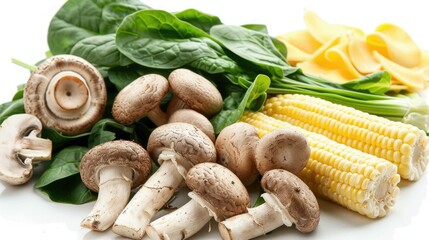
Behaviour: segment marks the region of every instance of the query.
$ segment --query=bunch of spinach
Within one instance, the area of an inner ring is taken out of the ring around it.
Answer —
[[[269,94],[288,93],[298,93],[312,95],[380,115],[380,107],[389,109],[385,117],[400,118],[410,111],[428,115],[429,108],[420,105],[414,109],[409,97],[390,96],[386,94],[391,79],[387,72],[379,72],[343,85],[330,82],[304,73],[299,69],[289,65],[286,59],[287,50],[284,44],[269,35],[265,25],[250,24],[241,26],[224,25],[218,17],[203,13],[194,9],[189,9],[175,13],[152,9],[138,0],[68,0],[59,10],[52,19],[48,31],[48,45],[52,54],[71,54],[80,56],[99,68],[104,76],[108,91],[108,105],[104,118],[94,125],[91,131],[75,136],[65,136],[52,129],[45,128],[42,136],[52,140],[54,147],[53,159],[36,183],[36,187],[49,195],[52,200],[78,204],[93,200],[96,195],[88,190],[81,182],[78,168],[81,156],[90,148],[103,142],[118,139],[129,139],[144,145],[154,125],[145,118],[130,126],[124,126],[112,120],[110,114],[112,101],[118,92],[136,78],[147,73],[156,73],[166,76],[174,69],[183,67],[188,68],[210,79],[219,88],[224,100],[223,109],[210,120],[218,133],[226,126],[237,121],[245,109],[259,110]],[[21,87],[11,102],[0,105],[0,121],[13,114],[24,112]]]

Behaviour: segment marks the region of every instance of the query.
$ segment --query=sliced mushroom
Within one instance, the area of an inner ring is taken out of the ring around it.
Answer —
[[[87,131],[102,117],[107,101],[107,96],[105,84],[103,78],[96,68],[84,59],[71,55],[58,55],[49,58],[42,63],[31,75],[25,86],[24,95],[24,104],[26,113],[34,115],[39,118],[42,123],[45,127],[53,128],[62,133],[68,135],[75,135]]]
[[[187,123],[168,123],[154,129],[149,137],[147,149],[152,159],[158,159],[160,166],[158,170],[152,175],[130,201],[113,225],[112,230],[118,234],[130,238],[141,239],[145,232],[145,228],[153,217],[168,201],[182,182],[188,171],[192,166],[201,162],[216,162],[216,151],[213,143],[199,128]]]
[[[305,233],[314,231],[319,224],[320,216],[319,206],[316,198],[313,193],[304,182],[295,175],[283,169],[276,169],[268,171],[262,178],[261,184],[265,192],[262,196],[266,202],[254,208],[249,208],[247,213],[237,215],[221,222],[218,225],[222,239],[251,239],[265,234],[279,227],[284,224],[289,227],[293,225],[300,231]]]
[[[195,73],[187,69],[177,69],[170,73],[168,79],[173,96],[167,108],[167,114],[170,115],[176,110],[184,108],[191,108],[207,117],[209,117],[221,110],[223,103],[222,97],[218,89],[208,80],[202,76]]]
[[[148,236],[152,239],[186,239],[194,235],[208,223],[212,216],[218,222],[239,214],[246,213],[250,205],[250,198],[246,188],[235,174],[228,169],[221,165],[216,163],[201,163],[191,168],[188,172],[186,179],[187,186],[193,191],[189,193],[191,200],[187,203],[175,211],[159,218],[151,223],[146,229]]]
[[[181,109],[176,111],[171,115],[170,116],[168,120],[169,123],[176,122],[183,122],[191,124],[195,126],[204,132],[212,141],[213,142],[215,142],[215,134],[213,126],[211,123],[205,116],[198,112],[194,110],[190,109]]]
[[[80,172],[82,180],[87,187],[93,191],[98,192],[98,198],[93,208],[87,217],[81,222],[81,226],[98,231],[104,231],[112,225],[129,200],[131,189],[142,185],[149,175],[151,170],[151,160],[146,150],[138,144],[130,141],[116,140],[98,145],[87,152],[81,160],[80,167]]]
[[[169,86],[167,79],[160,75],[156,74],[147,74],[133,81],[119,92],[114,101],[112,109],[112,114],[115,120],[125,125],[131,124],[146,116],[154,123],[158,126],[166,123],[168,116],[160,108],[160,104],[162,100],[168,92]]]
[[[284,169],[297,175],[305,166],[309,159],[311,151],[306,138],[304,134],[295,130],[283,128],[284,129],[277,129],[267,134],[260,139],[256,147],[255,160],[257,168],[261,175],[264,175],[266,171],[273,169]]]
[[[15,114],[4,120],[0,127],[0,180],[4,181],[12,185],[18,185],[26,183],[31,178],[33,171],[33,163],[36,163],[37,161],[50,160],[52,151],[52,144],[51,140],[40,138],[42,127],[42,123],[35,116],[28,114]]]
[[[259,175],[259,173],[255,165],[255,150],[259,140],[259,137],[256,128],[249,124],[241,122],[237,122],[226,127],[220,132],[216,140],[215,145],[217,152],[217,159],[218,163],[226,167],[239,177],[245,186],[248,186],[254,182]]]

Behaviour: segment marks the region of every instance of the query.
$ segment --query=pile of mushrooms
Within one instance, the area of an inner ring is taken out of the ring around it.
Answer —
[[[117,122],[126,125],[132,124],[147,116],[157,127],[150,134],[146,148],[134,142],[126,140],[114,140],[93,147],[81,158],[80,171],[82,180],[89,189],[98,193],[98,197],[90,213],[81,221],[81,226],[96,231],[104,231],[110,228],[119,235],[140,240],[146,232],[151,239],[186,239],[198,232],[213,217],[217,221],[222,239],[250,239],[264,234],[284,224],[288,226],[294,224],[299,231],[311,232],[318,226],[320,216],[318,203],[310,189],[295,175],[304,168],[311,153],[305,138],[301,133],[287,129],[280,129],[267,134],[260,139],[255,128],[247,123],[236,123],[224,128],[217,137],[208,118],[222,109],[222,96],[214,85],[207,79],[187,69],[176,69],[166,78],[160,75],[152,74],[141,76],[119,92],[113,101],[112,115]],[[11,184],[21,184],[27,182],[32,173],[32,162],[51,159],[52,145],[50,140],[40,138],[42,127],[53,128],[64,135],[74,135],[88,131],[102,116],[106,106],[107,96],[104,81],[97,69],[83,59],[68,55],[59,55],[47,59],[32,74],[25,87],[24,102],[26,114],[15,115],[5,120],[0,129],[0,179]],[[190,201],[173,212],[151,221],[155,214],[161,210],[180,188],[188,188]],[[265,204],[250,209],[250,198],[246,188],[256,182],[262,175],[261,182]],[[159,107],[169,91],[172,97],[165,112]],[[149,177],[152,160],[159,164],[159,168]]]

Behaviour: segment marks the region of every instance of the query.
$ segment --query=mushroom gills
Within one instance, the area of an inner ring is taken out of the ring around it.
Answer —
[[[28,135],[23,137],[21,141],[17,142],[15,147],[17,152],[16,151],[17,157],[24,165],[30,165],[34,161],[50,160],[52,151],[52,144],[51,140],[47,139],[39,138],[39,130],[32,129]]]

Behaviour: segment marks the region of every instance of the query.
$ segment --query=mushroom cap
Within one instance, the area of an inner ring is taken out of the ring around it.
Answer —
[[[33,160],[37,160],[37,157],[51,159],[52,144],[51,140],[39,138],[42,130],[42,124],[38,118],[29,114],[16,114],[10,116],[4,120],[0,126],[0,179],[10,184],[15,185],[23,184],[31,178],[33,171]]]
[[[204,132],[212,141],[213,142],[215,142],[215,134],[213,126],[207,117],[196,111],[191,109],[180,109],[172,113],[168,120],[169,123],[176,122],[183,122],[191,124],[195,126]]]
[[[62,133],[69,135],[73,135],[88,131],[102,116],[107,102],[107,95],[104,80],[98,70],[87,61],[79,57],[71,55],[56,55],[45,60],[31,75],[25,86],[24,95],[24,104],[26,113],[34,115],[39,118],[45,127],[53,128]],[[84,101],[80,98],[85,98],[89,101]]]
[[[99,188],[99,170],[106,166],[112,166],[129,167],[133,169],[132,187],[134,188],[143,184],[149,176],[151,169],[151,160],[146,150],[141,146],[135,142],[124,140],[116,140],[103,143],[92,148],[82,157],[80,164],[80,172],[82,180],[87,187],[93,191],[98,192]]]
[[[291,219],[296,226],[297,229],[302,232],[311,232],[318,226],[320,218],[320,212],[319,205],[315,196],[306,184],[299,178],[295,175],[283,169],[274,169],[266,172],[261,179],[261,185],[265,192],[275,195],[279,200],[292,219]]]
[[[257,168],[261,175],[272,169],[284,169],[297,175],[306,165],[309,159],[311,151],[306,138],[301,132],[295,130],[283,128],[284,129],[277,129],[267,134],[260,139],[256,147],[255,160]]]
[[[158,156],[165,150],[174,152],[180,157],[176,158],[177,162],[186,168],[189,164],[192,166],[202,162],[216,162],[216,151],[213,142],[198,128],[188,123],[177,122],[175,123],[168,123],[155,128],[150,135],[148,140],[147,149],[152,159],[158,159],[160,165],[162,161]]]
[[[218,89],[208,80],[202,76],[191,71],[187,69],[176,69],[169,74],[168,80],[172,91],[174,95],[183,101],[186,105],[195,110],[208,117],[220,111],[223,104],[223,100],[221,95]]]
[[[249,206],[250,208],[250,198],[246,188],[235,174],[225,167],[219,164],[206,162],[206,163],[197,164],[189,170],[185,179],[186,184],[191,190],[213,206],[222,216],[221,217],[225,219],[242,213],[246,213]]]
[[[241,122],[237,122],[226,127],[220,132],[216,140],[215,145],[217,152],[217,162],[226,167],[239,177],[245,186],[252,184],[256,179],[258,177],[259,173],[255,165],[255,151],[259,138],[256,128],[249,124]]]
[[[115,98],[112,109],[112,114],[115,120],[122,124],[129,125],[142,118],[151,111],[160,105],[161,102],[168,92],[169,86],[167,79],[161,75],[155,74],[147,74],[136,79],[121,90]]]

